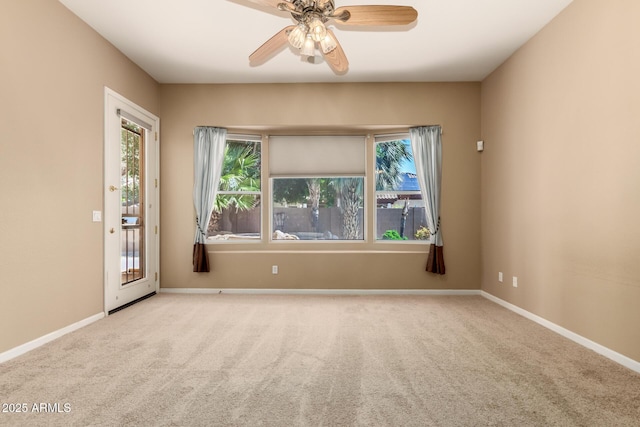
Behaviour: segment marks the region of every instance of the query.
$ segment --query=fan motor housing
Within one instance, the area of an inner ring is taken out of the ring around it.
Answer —
[[[296,0],[291,3],[281,3],[279,7],[280,9],[289,11],[295,20],[301,23],[309,23],[314,18],[320,19],[323,23],[328,21],[335,9],[333,0],[328,0],[323,2],[319,2],[312,0]]]

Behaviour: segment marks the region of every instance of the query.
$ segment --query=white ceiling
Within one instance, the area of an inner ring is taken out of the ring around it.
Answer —
[[[294,22],[290,14],[261,6],[248,0],[58,0],[98,32],[160,83],[251,83],[330,82],[481,81],[568,5],[573,0],[336,0],[336,6],[374,4],[405,5],[414,7],[418,12],[418,21],[410,26],[357,29],[336,25],[332,27],[349,60],[349,71],[343,76],[336,76],[326,63],[312,64],[303,61],[292,48],[286,48],[265,64],[255,67],[249,65],[248,56],[274,34]]]

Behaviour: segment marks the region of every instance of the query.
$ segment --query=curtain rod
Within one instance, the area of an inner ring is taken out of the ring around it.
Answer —
[[[385,134],[379,134],[371,133],[375,136],[380,137],[387,137],[404,134],[401,132],[395,132],[397,133]],[[258,134],[244,134],[231,133],[230,135],[241,136],[245,137],[246,136],[258,136]],[[441,136],[443,133],[443,127],[439,125],[429,125],[432,126],[439,126]],[[307,135],[274,135],[277,136],[309,136]],[[341,136],[360,136],[360,134],[349,135],[335,134]],[[195,135],[195,127],[191,134]],[[333,136],[331,135],[320,135],[323,136]],[[205,127],[203,126],[195,126],[198,127]],[[271,134],[266,136],[272,136]],[[263,134],[261,133],[259,135]]]

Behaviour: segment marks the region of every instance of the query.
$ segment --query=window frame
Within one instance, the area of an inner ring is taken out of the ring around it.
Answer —
[[[412,238],[404,240],[383,239],[378,237],[378,225],[379,221],[378,217],[379,209],[386,209],[378,207],[378,195],[385,194],[397,195],[396,200],[402,200],[402,196],[420,195],[420,201],[424,206],[424,196],[420,189],[416,190],[377,190],[377,178],[373,184],[374,200],[373,206],[374,210],[373,218],[374,224],[374,230],[373,243],[378,245],[383,244],[424,245],[430,241]],[[375,178],[378,172],[377,165],[377,148],[378,144],[399,140],[403,141],[408,140],[412,155],[413,157],[413,150],[410,143],[411,140],[409,130],[405,131],[386,134],[373,134],[373,169],[372,173]],[[424,218],[419,222],[427,222]]]
[[[393,128],[386,131],[380,128],[375,131],[365,132],[361,129],[343,133],[311,132],[302,134],[301,138],[319,136],[327,137],[332,135],[363,138],[364,150],[363,155],[365,164],[363,172],[349,171],[322,173],[313,170],[306,173],[279,173],[275,174],[271,172],[271,139],[276,137],[300,135],[287,133],[273,134],[265,129],[253,134],[250,130],[231,131],[227,134],[226,141],[244,141],[260,144],[260,191],[246,191],[240,192],[219,190],[218,195],[235,194],[251,195],[260,198],[259,214],[259,236],[240,238],[231,237],[227,239],[208,236],[206,244],[234,245],[233,251],[271,251],[275,250],[294,251],[298,250],[343,251],[381,251],[406,252],[423,251],[423,247],[419,249],[415,245],[428,246],[429,240],[417,240],[413,235],[411,240],[390,240],[378,238],[378,194],[393,192],[401,196],[413,194],[421,196],[420,204],[425,203],[420,190],[390,191],[376,190],[377,159],[377,143],[398,140],[410,140],[409,128]],[[312,240],[296,240],[274,239],[276,224],[274,220],[273,183],[276,178],[330,178],[341,178],[357,177],[363,179],[362,214],[358,216],[363,220],[359,227],[362,233],[362,238],[357,240],[336,240],[332,239]],[[411,232],[415,234],[421,223],[426,222],[423,218],[411,225]],[[258,249],[246,247],[242,248],[246,244],[252,245],[261,244]],[[328,244],[335,244],[332,248],[325,247]]]
[[[206,244],[251,244],[262,243],[264,240],[264,228],[263,224],[264,208],[264,199],[263,195],[264,191],[264,149],[263,138],[261,134],[250,134],[228,133],[225,140],[225,151],[227,148],[227,144],[231,141],[244,142],[258,144],[260,148],[260,154],[259,158],[260,164],[259,178],[260,184],[260,191],[241,191],[217,190],[216,194],[216,198],[221,195],[238,195],[257,196],[259,199],[259,234],[257,238],[236,238],[232,239],[216,238],[215,235],[207,236]]]

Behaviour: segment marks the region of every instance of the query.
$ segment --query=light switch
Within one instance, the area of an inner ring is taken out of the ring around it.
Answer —
[[[101,217],[101,211],[93,211],[93,222],[101,222],[102,218]]]

